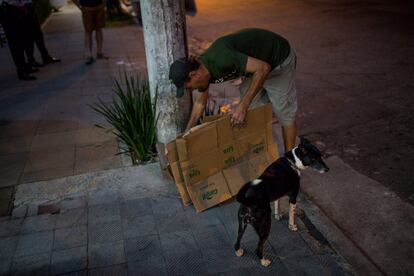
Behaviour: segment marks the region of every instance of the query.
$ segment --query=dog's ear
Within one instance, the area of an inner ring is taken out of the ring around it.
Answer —
[[[306,145],[310,144],[310,141],[303,136],[299,136],[300,140],[300,144],[302,145]]]

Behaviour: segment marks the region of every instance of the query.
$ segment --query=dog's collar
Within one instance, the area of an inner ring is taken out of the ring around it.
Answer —
[[[292,169],[297,172],[298,176],[300,176],[300,174],[301,174],[299,169],[293,161],[292,161],[288,158],[286,158],[288,161]]]
[[[300,159],[296,156],[295,151],[298,148],[296,147],[292,149],[291,152],[295,161],[294,163],[290,158],[286,158],[289,162],[291,167],[296,171],[299,176],[301,175],[300,170],[305,168],[303,164]]]

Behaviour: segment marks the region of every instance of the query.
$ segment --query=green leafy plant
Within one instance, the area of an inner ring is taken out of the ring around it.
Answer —
[[[123,83],[115,79],[113,89],[116,96],[110,103],[105,103],[101,100],[91,106],[95,111],[104,116],[106,120],[112,127],[108,130],[115,134],[127,147],[121,149],[121,153],[126,153],[130,155],[135,165],[144,162],[152,160],[156,154],[157,128],[156,128],[159,116],[156,111],[157,99],[157,92],[153,101],[151,98],[149,84],[147,78],[143,78],[139,76],[131,76],[124,72],[120,79]],[[107,129],[100,125],[95,125],[101,128]]]

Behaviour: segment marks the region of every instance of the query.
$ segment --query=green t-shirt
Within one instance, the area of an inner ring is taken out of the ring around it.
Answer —
[[[253,57],[266,62],[270,65],[272,69],[281,64],[288,56],[290,52],[290,46],[288,41],[284,38],[277,34],[267,30],[251,28],[252,29],[244,29],[224,36],[219,38],[207,49],[205,53],[200,56],[201,60],[212,76],[210,83],[217,83],[236,78],[246,74],[245,70],[248,56]]]

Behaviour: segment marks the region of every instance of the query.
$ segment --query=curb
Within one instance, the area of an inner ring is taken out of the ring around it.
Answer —
[[[325,213],[319,206],[310,200],[308,195],[302,189],[300,196],[302,209],[306,212],[306,216],[314,226],[323,236],[337,255],[341,257],[341,265],[350,275],[385,275],[370,259],[365,253],[361,251],[354,241],[347,236]]]

